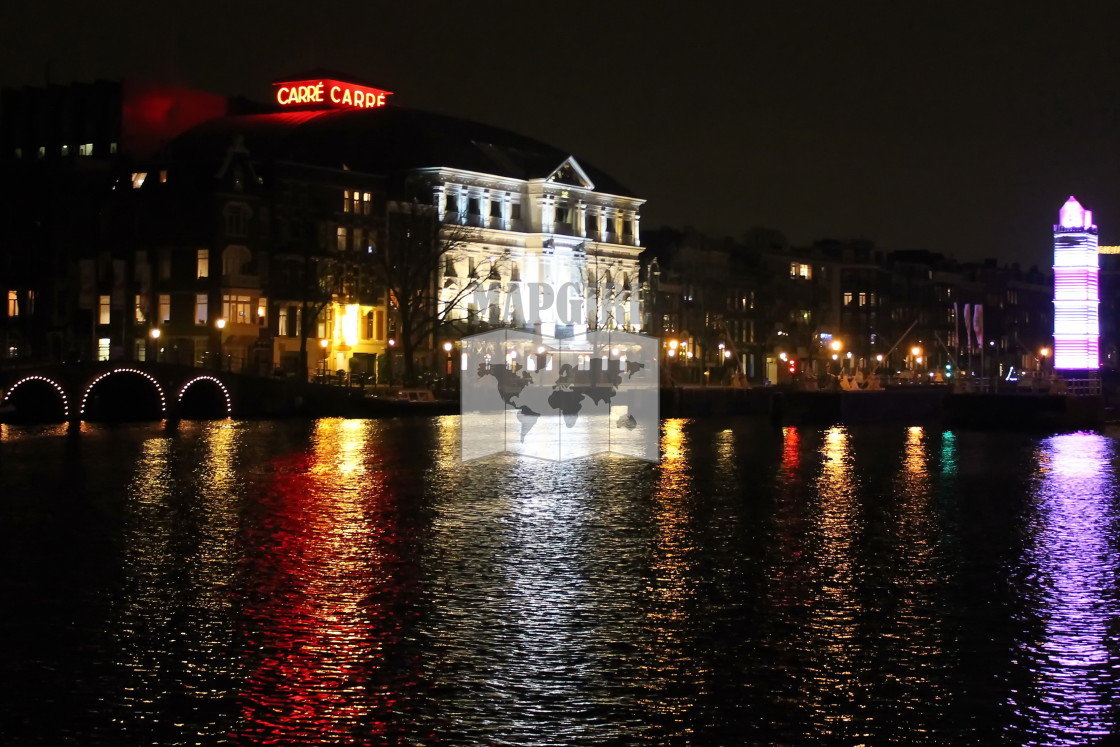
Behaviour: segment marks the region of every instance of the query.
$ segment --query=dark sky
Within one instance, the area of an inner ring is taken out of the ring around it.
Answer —
[[[198,0],[169,13],[162,3],[102,1],[76,4],[39,2],[6,8],[0,35],[0,85],[41,84],[49,62],[54,82],[143,75],[261,99],[271,96],[270,82],[288,72],[315,67],[341,68],[396,93],[391,102],[504,126],[561,147],[601,167],[647,200],[642,228],[691,225],[712,234],[736,236],[758,224],[782,230],[796,244],[823,238],[868,237],[885,249],[924,248],[969,260],[993,255],[1004,261],[1049,264],[1050,227],[1070,193],[1095,212],[1103,243],[1120,243],[1120,12],[1104,2],[1029,4],[982,2],[623,2],[426,2],[419,0],[284,3]]]

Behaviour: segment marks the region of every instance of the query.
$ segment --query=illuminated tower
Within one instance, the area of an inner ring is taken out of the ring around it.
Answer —
[[[1072,195],[1060,210],[1059,224],[1054,226],[1054,369],[1077,370],[1095,370],[1099,368],[1098,277],[1098,249],[1097,226],[1093,225],[1091,211],[1085,210]]]

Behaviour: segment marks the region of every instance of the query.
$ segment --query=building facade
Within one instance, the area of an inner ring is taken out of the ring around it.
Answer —
[[[122,82],[4,91],[1,146],[7,192],[20,197],[4,207],[2,234],[7,306],[0,322],[5,358],[153,360],[254,372],[386,379],[405,370],[447,373],[441,364],[460,335],[494,326],[516,326],[558,336],[604,327],[637,330],[641,327],[639,271],[641,199],[574,155],[500,128],[393,106],[387,92],[327,71],[313,71],[276,83],[276,102],[264,105],[181,89]],[[533,290],[537,307],[546,282],[589,300],[575,316],[556,302],[532,315],[524,311]],[[438,236],[424,252],[417,252],[412,214],[438,225]],[[406,287],[395,282],[406,271],[423,270],[424,282]]]

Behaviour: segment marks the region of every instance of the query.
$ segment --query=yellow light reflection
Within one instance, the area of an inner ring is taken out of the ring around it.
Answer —
[[[947,655],[941,644],[944,635],[943,596],[946,579],[940,544],[942,530],[934,508],[930,469],[930,446],[926,429],[912,426],[907,431],[901,462],[893,483],[898,504],[886,514],[893,522],[886,530],[892,538],[888,568],[892,569],[891,587],[894,591],[880,606],[886,614],[885,632],[896,645],[889,661],[885,663],[883,673],[895,686],[891,706],[899,710],[898,719],[935,707],[946,695],[941,679],[930,675],[950,665],[942,659]],[[930,722],[936,721],[938,717],[936,712],[929,717]]]
[[[859,688],[857,628],[863,610],[858,596],[855,542],[862,532],[857,517],[856,491],[849,434],[844,427],[836,426],[826,431],[820,452],[821,466],[816,488],[818,504],[813,508],[810,547],[816,557],[810,558],[812,581],[808,603],[804,645],[810,673],[803,688],[805,740],[856,737],[851,724],[851,692]]]
[[[680,739],[689,735],[696,703],[692,693],[703,691],[707,674],[702,665],[682,652],[694,650],[691,638],[695,635],[689,610],[696,589],[695,544],[688,525],[695,496],[688,461],[691,450],[684,427],[688,421],[679,418],[664,421],[658,484],[654,494],[655,545],[650,563],[651,585],[647,591],[646,634],[643,639],[648,642],[645,659],[654,663],[644,671],[643,682],[647,691],[638,701],[650,712],[664,715],[676,727],[667,727],[666,739]],[[689,688],[678,688],[673,685],[683,681],[692,683]]]

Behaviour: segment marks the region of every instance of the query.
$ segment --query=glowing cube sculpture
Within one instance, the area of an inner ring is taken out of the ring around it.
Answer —
[[[1098,247],[1097,226],[1093,224],[1091,211],[1085,210],[1072,195],[1060,209],[1059,224],[1054,226],[1054,368],[1061,370],[1094,370],[1099,367],[1098,276]]]

